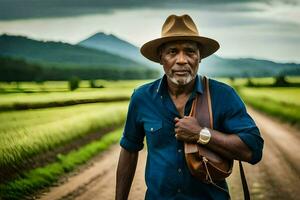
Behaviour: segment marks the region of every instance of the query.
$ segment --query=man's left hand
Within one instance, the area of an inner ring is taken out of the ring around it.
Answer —
[[[202,128],[198,123],[197,119],[193,117],[188,116],[184,116],[184,117],[180,119],[176,117],[175,119],[174,117],[175,125],[175,136],[177,140],[180,140],[186,142],[193,143],[197,142],[197,141],[199,137],[199,133]]]

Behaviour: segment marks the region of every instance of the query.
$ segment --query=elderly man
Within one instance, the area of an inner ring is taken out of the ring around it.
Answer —
[[[157,200],[162,199],[185,199],[189,200],[196,199],[230,199],[229,193],[225,192],[228,188],[225,180],[217,182],[223,190],[199,180],[191,174],[186,162],[184,153],[184,142],[202,145],[224,157],[248,162],[254,164],[260,161],[262,157],[263,140],[256,125],[247,112],[244,104],[234,90],[228,85],[209,79],[209,85],[213,117],[213,129],[201,127],[195,118],[188,116],[197,93],[202,94],[204,89],[200,78],[197,74],[200,61],[215,52],[219,47],[218,42],[212,39],[200,36],[192,19],[187,15],[179,16],[171,15],[166,20],[162,28],[162,37],[151,41],[142,46],[141,53],[147,58],[162,65],[166,74],[160,79],[142,86],[135,90],[131,98],[124,132],[120,143],[121,149],[117,173],[116,199],[127,199],[135,172],[139,152],[143,147],[144,137],[146,137],[148,151],[145,177],[147,188],[145,199]],[[201,135],[205,133],[205,141],[201,142]]]

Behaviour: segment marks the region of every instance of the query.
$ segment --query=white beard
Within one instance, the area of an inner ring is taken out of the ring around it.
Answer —
[[[177,77],[171,76],[168,74],[166,74],[170,81],[177,85],[185,85],[191,82],[196,76],[193,77],[190,73],[188,76],[187,76],[180,78],[182,77],[175,78]]]
[[[172,73],[172,69],[170,69],[167,73],[166,71],[166,75],[171,82],[177,85],[186,85],[192,81],[193,80],[194,80],[197,74],[198,73],[190,74],[189,72],[187,76],[174,76]]]

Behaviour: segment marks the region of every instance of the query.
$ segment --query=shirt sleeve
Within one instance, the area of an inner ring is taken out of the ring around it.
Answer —
[[[144,131],[141,121],[140,119],[139,121],[138,104],[138,94],[135,92],[133,92],[129,105],[127,116],[124,129],[122,139],[121,137],[120,145],[125,149],[129,151],[139,151],[143,149],[144,143],[143,144],[145,134]]]
[[[249,147],[252,152],[252,158],[250,162],[252,164],[256,164],[261,160],[264,141],[260,134],[260,132],[251,116],[248,114],[244,103],[231,87],[229,91],[228,90],[226,101],[231,102],[227,108],[225,109],[225,113],[223,113],[224,117],[224,128],[226,132],[231,133],[237,134],[245,144]]]

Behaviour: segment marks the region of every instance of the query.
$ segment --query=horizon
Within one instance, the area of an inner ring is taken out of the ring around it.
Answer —
[[[212,55],[214,55],[225,59],[247,59],[262,60],[269,61],[281,64],[300,64],[300,60],[299,62],[284,62],[276,61],[269,59],[253,57],[226,57],[218,55],[216,53]],[[37,39],[22,35],[16,35],[4,33],[2,34],[0,34],[0,37],[4,35],[10,36],[23,37],[24,37],[28,39],[37,41],[42,42],[55,42],[59,43],[59,42],[72,45],[78,45],[76,44],[70,44],[72,43],[62,41],[48,40]],[[121,40],[126,42],[134,46],[139,49],[139,47],[113,34],[109,34],[102,32],[97,32],[82,40],[78,42],[78,43],[95,35],[99,33],[100,33],[104,34],[108,36],[111,35],[116,37]],[[85,48],[90,48],[88,47],[87,47],[79,46]],[[145,59],[149,60],[146,58],[145,58]]]
[[[168,1],[164,4],[157,1],[148,4],[135,1],[131,4],[122,5],[116,0],[112,3],[107,5],[102,2],[90,1],[86,4],[77,0],[72,7],[62,0],[65,4],[60,4],[55,1],[43,0],[44,4],[38,5],[33,4],[33,1],[28,1],[27,8],[19,7],[16,0],[8,2],[0,0],[3,6],[1,11],[10,9],[11,12],[0,13],[0,34],[17,35],[28,37],[35,40],[63,42],[71,44],[75,44],[99,32],[107,34],[111,34],[136,46],[139,48],[142,44],[150,40],[160,37],[160,33],[161,27],[167,16],[174,13],[178,15],[186,13],[192,17],[196,24],[201,35],[215,39],[220,43],[221,47],[215,54],[221,57],[233,59],[236,58],[249,58],[267,60],[282,63],[300,63],[300,55],[298,48],[300,45],[300,22],[296,19],[300,17],[300,3],[295,0],[266,0],[260,1],[254,0],[244,1],[232,0],[227,3],[221,0],[213,2],[202,0],[200,4],[198,1],[190,0],[184,3]],[[12,9],[15,4],[15,7],[24,11],[22,15]],[[54,7],[49,12],[45,10],[46,5]],[[56,13],[60,10],[65,12]],[[143,5],[140,9],[136,7]],[[35,17],[35,13],[40,14]],[[38,13],[37,8],[41,9]],[[96,10],[91,9],[94,6]]]

